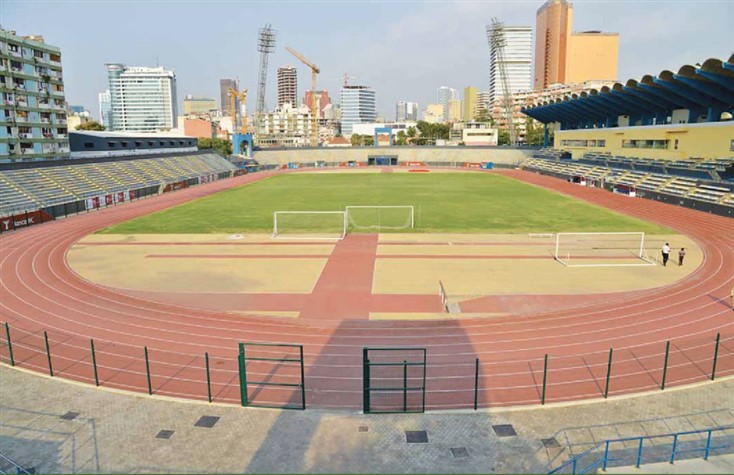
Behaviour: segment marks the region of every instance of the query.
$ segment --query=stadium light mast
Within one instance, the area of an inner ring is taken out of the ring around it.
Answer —
[[[259,32],[257,48],[260,53],[260,61],[258,87],[257,104],[255,119],[255,129],[259,136],[261,119],[264,112],[268,65],[268,59],[270,54],[274,52],[275,48],[277,31],[272,29],[271,24],[266,24],[265,28],[260,28]]]
[[[515,129],[513,118],[513,98],[510,88],[505,59],[505,54],[506,38],[504,24],[495,17],[492,20],[492,24],[487,30],[488,41],[490,48],[490,53],[494,55],[495,63],[499,72],[501,85],[503,92],[501,100],[502,110],[507,124],[511,145],[517,145],[517,133]]]

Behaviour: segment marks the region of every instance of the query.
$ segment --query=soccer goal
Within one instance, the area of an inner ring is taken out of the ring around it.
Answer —
[[[401,206],[350,206],[345,207],[348,226],[350,229],[361,230],[374,230],[378,231],[385,230],[411,229],[415,227],[414,207],[409,205]]]
[[[342,211],[275,211],[273,215],[273,238],[301,240],[340,240],[345,237],[347,227],[346,212]]]
[[[600,267],[623,266],[645,266],[656,265],[655,261],[648,256],[645,247],[645,232],[591,232],[587,233],[556,233],[555,259],[566,267]]]

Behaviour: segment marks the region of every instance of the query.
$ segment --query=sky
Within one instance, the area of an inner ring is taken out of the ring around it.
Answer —
[[[286,45],[297,50],[321,69],[316,88],[327,89],[336,104],[344,73],[351,75],[350,83],[370,86],[376,90],[378,114],[389,120],[393,119],[397,100],[418,102],[421,109],[436,101],[436,89],[443,85],[461,90],[471,85],[488,90],[489,53],[484,26],[495,16],[508,25],[535,26],[535,11],[544,3],[540,0],[392,1],[342,1],[153,0],[0,0],[0,27],[25,35],[42,35],[48,43],[61,48],[67,102],[85,106],[95,117],[99,116],[97,94],[107,89],[106,63],[123,63],[130,66],[163,66],[176,72],[179,107],[187,94],[219,99],[219,78],[239,77],[242,87],[248,89],[248,110],[255,110],[259,60],[256,43],[259,29],[269,22],[277,32],[276,51],[270,55],[266,103],[271,108],[276,102],[276,69],[290,64],[298,68],[299,101],[310,86],[310,70],[285,50]],[[619,80],[625,80],[697,63],[712,57],[725,59],[734,53],[734,0],[705,1],[653,0],[575,0],[574,4],[574,31],[597,30],[620,33]]]

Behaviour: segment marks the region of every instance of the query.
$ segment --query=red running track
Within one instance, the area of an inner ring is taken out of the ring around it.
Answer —
[[[722,334],[715,376],[734,375],[734,316],[729,295],[734,284],[734,220],[643,199],[633,199],[523,171],[494,171],[535,185],[545,187],[636,217],[665,225],[693,238],[704,251],[704,261],[698,269],[683,280],[667,287],[626,294],[612,294],[606,302],[596,300],[583,307],[518,316],[440,321],[384,322],[359,319],[327,320],[309,314],[297,319],[233,315],[161,304],[123,294],[82,279],[67,266],[64,253],[79,239],[103,227],[269,176],[276,172],[242,176],[8,233],[0,237],[0,320],[9,323],[16,365],[46,373],[48,369],[43,332],[48,332],[54,375],[95,384],[89,340],[94,338],[100,385],[142,392],[148,391],[143,346],[149,350],[153,394],[206,400],[207,396],[205,352],[209,354],[212,397],[217,402],[239,403],[237,343],[241,341],[304,344],[308,405],[327,408],[360,408],[362,397],[361,355],[363,346],[419,346],[428,348],[426,408],[465,408],[473,406],[475,357],[480,360],[479,407],[536,404],[541,400],[544,354],[549,355],[546,403],[603,397],[610,347],[614,349],[609,395],[660,389],[666,340],[671,342],[666,387],[705,381],[711,378],[716,333]],[[255,363],[248,365],[248,377],[274,382],[294,382],[299,378],[296,366]],[[297,395],[289,389],[254,389],[249,396],[262,403],[298,402]],[[332,296],[336,307],[348,305],[349,294]],[[9,362],[7,343],[3,337],[0,360]],[[261,350],[261,355],[284,356],[284,352]]]

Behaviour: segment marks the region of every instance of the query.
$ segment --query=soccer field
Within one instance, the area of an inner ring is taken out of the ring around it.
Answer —
[[[273,212],[290,210],[323,211],[343,210],[347,205],[413,205],[415,212],[415,229],[400,229],[400,232],[537,233],[546,232],[637,231],[655,234],[670,232],[657,224],[642,221],[553,192],[493,173],[294,173],[272,177],[113,226],[99,232],[114,234],[160,233],[165,234],[271,232],[273,228]]]

